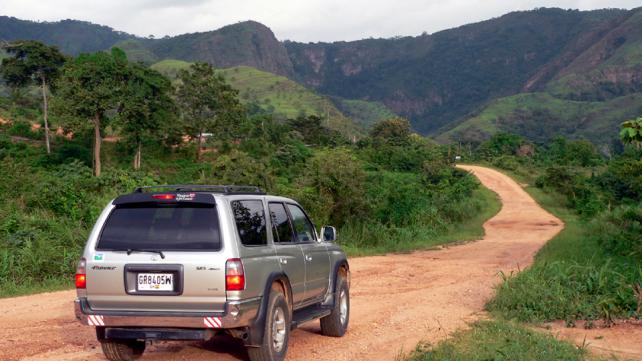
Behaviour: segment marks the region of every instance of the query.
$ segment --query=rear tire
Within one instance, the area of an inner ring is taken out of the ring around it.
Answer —
[[[336,296],[334,307],[331,314],[320,319],[321,333],[324,335],[334,337],[342,337],[345,333],[348,327],[349,322],[350,308],[349,290],[347,282],[343,275],[337,275]]]
[[[264,330],[263,341],[260,347],[248,347],[247,351],[251,361],[283,361],[287,353],[289,337],[291,326],[291,314],[284,294],[281,289],[272,289],[269,298]]]
[[[107,359],[113,361],[131,361],[140,358],[144,352],[146,346],[144,341],[132,340],[101,340],[101,346],[104,354]]]

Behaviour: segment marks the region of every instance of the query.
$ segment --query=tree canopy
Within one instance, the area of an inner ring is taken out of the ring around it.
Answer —
[[[115,47],[111,53],[100,52],[92,54],[83,54],[66,64],[57,85],[57,91],[54,106],[57,113],[65,117],[67,127],[78,131],[93,126],[94,130],[94,170],[96,176],[100,176],[101,168],[100,148],[102,139],[101,132],[113,116],[122,100],[126,89],[126,84],[128,65],[125,54]]]
[[[49,134],[48,107],[47,92],[49,84],[57,78],[59,74],[59,70],[67,60],[59,51],[56,47],[46,45],[37,41],[27,40],[21,40],[10,43],[4,47],[5,51],[12,56],[3,60],[0,68],[0,72],[7,83],[13,87],[23,87],[29,85],[35,84],[41,87],[43,102],[43,111],[45,131],[45,138],[47,153],[51,153]]]
[[[191,65],[189,69],[179,71],[179,82],[176,92],[176,99],[181,111],[181,116],[188,134],[198,138],[198,145],[197,158],[200,158],[201,148],[204,138],[204,133],[211,133],[216,140],[228,140],[234,137],[244,114],[243,109],[238,99],[238,92],[225,82],[224,78],[215,72],[214,68],[209,64],[203,63],[196,63]]]

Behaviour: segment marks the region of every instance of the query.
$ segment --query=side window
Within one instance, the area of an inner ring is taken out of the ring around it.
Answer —
[[[243,245],[250,246],[267,245],[267,234],[264,210],[262,201],[256,200],[247,200],[245,201],[233,201],[231,204],[239,236]]]
[[[315,240],[315,234],[313,226],[301,208],[295,205],[288,204],[288,209],[292,218],[293,225],[297,238],[297,242],[311,242]]]
[[[269,206],[270,213],[272,218],[274,242],[281,243],[293,243],[293,232],[285,209],[283,203],[270,203]]]

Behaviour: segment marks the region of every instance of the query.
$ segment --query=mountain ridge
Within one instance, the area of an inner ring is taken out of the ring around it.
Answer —
[[[96,43],[92,45],[88,35],[64,38],[59,31],[51,31],[47,34],[34,30],[37,26],[50,27],[57,23],[36,23],[0,16],[0,39],[7,38],[6,32],[21,32],[36,39],[60,44],[72,51],[93,47],[113,41],[107,48],[117,45],[126,51],[130,59],[152,64],[164,59],[177,59],[185,61],[205,61],[221,68],[248,66],[292,79],[326,96],[358,101],[381,103],[395,113],[409,118],[415,130],[428,135],[447,133],[474,118],[496,100],[524,93],[542,92],[571,101],[601,101],[642,92],[642,61],[637,60],[642,54],[642,7],[630,10],[612,9],[585,11],[552,8],[540,8],[533,10],[512,12],[499,17],[429,34],[381,39],[366,39],[354,41],[303,43],[278,40],[268,27],[258,22],[248,21],[229,25],[216,30],[155,39],[138,37],[106,27],[96,26]],[[76,29],[93,25],[85,22],[67,20],[60,23],[61,28]],[[591,66],[591,61],[603,64],[598,67]],[[2,28],[8,20],[13,27]],[[361,108],[358,103],[352,103],[355,109]],[[536,96],[532,99],[549,99]]]

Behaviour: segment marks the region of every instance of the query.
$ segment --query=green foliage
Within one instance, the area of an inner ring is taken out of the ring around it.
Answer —
[[[202,142],[203,133],[212,133],[216,141],[226,143],[237,135],[237,128],[241,118],[243,110],[237,98],[237,92],[226,83],[221,75],[216,73],[211,65],[204,63],[196,63],[191,65],[189,69],[179,71],[179,83],[176,93],[176,100],[179,106],[187,134],[198,138],[199,143]],[[200,157],[200,143],[198,156]]]
[[[634,203],[642,201],[642,152],[632,150],[612,160],[608,164],[608,169],[598,176],[597,181],[601,188],[605,190],[611,199],[620,201],[624,203]]]
[[[8,134],[15,136],[22,137],[35,140],[41,138],[40,132],[32,130],[31,123],[24,121],[15,121],[8,130]]]
[[[337,97],[333,97],[332,100],[339,110],[347,116],[352,119],[363,128],[368,129],[374,124],[378,122],[396,117],[396,114],[382,103],[362,100],[349,99],[345,99]]]
[[[137,64],[131,64],[125,79],[126,83],[124,93],[120,102],[117,120],[121,133],[137,148],[137,152],[134,163],[134,168],[139,170],[141,162],[141,151],[143,140],[162,140],[175,119],[174,103],[170,95],[173,90],[169,80],[156,71]]]
[[[301,135],[303,142],[310,145],[321,146],[335,146],[347,143],[347,140],[337,131],[327,128],[322,125],[322,119],[317,116],[312,115],[310,116],[299,116],[295,119],[288,120],[288,124],[297,132]]]
[[[134,185],[156,183],[155,178],[143,173],[130,173],[109,169],[101,179],[91,177],[92,169],[77,161],[61,165],[55,165],[44,168],[32,161],[38,155],[29,153],[29,147],[22,144],[5,143],[0,140],[3,146],[0,155],[0,165],[6,171],[0,173],[0,288],[3,296],[35,288],[39,285],[68,286],[84,242],[97,216],[109,199],[122,192],[130,191]]]
[[[491,136],[491,138],[480,145],[478,149],[479,156],[487,160],[496,157],[503,155],[516,155],[520,147],[526,143],[526,140],[522,137],[516,134],[500,132]]]
[[[426,345],[421,345],[406,361],[486,361],[490,360],[499,361],[510,361],[514,360],[527,361],[553,360],[576,361],[584,360],[585,351],[569,343],[557,340],[553,336],[538,332],[508,321],[481,321],[474,324],[471,330],[459,331],[451,338],[433,347]]]
[[[548,167],[543,171],[536,167],[530,169],[536,174],[543,173],[535,182],[539,188],[526,187],[526,190],[546,208],[562,218],[565,224],[564,230],[545,245],[537,255],[534,265],[516,275],[503,275],[503,282],[498,286],[497,295],[486,305],[489,310],[504,317],[530,322],[564,319],[571,323],[577,319],[601,319],[612,320],[617,318],[640,317],[636,313],[639,309],[635,288],[642,284],[642,269],[640,265],[640,205],[621,205],[609,211],[604,201],[609,200],[610,205],[629,203],[629,199],[615,195],[627,193],[612,191],[611,186],[620,184],[620,177],[627,177],[628,165],[636,164],[637,159],[622,157],[612,161],[608,166],[625,170],[621,176],[605,173],[591,178],[586,177],[582,168],[563,166]],[[520,181],[533,184],[532,174]],[[578,217],[577,213],[585,217]]]
[[[252,185],[259,186],[265,189],[272,189],[274,181],[272,175],[265,164],[252,158],[248,154],[238,150],[232,150],[232,151],[217,158],[214,162],[210,179],[216,184],[225,184]]]
[[[513,156],[509,155],[503,155],[493,159],[492,164],[497,167],[506,170],[514,171],[515,170],[519,167],[519,162],[517,158]]]
[[[638,92],[601,101],[583,101],[562,99],[544,91],[533,93],[522,93],[494,100],[456,126],[439,135],[439,140],[445,142],[455,140],[469,143],[478,144],[498,132],[508,132],[518,134],[536,143],[547,143],[561,135],[571,138],[587,139],[605,149],[605,147],[619,149],[612,144],[619,143],[618,131],[622,120],[639,115],[642,93]]]
[[[612,320],[616,318],[634,317],[637,303],[632,284],[632,279],[628,278],[619,265],[608,261],[599,265],[559,261],[561,262],[541,263],[518,275],[505,277],[497,290],[497,296],[486,306],[492,311],[501,312],[502,316],[526,322],[537,322],[561,319],[571,321],[578,319],[592,320],[599,319]]]
[[[542,158],[549,160],[555,164],[564,165],[574,165],[584,167],[589,167],[598,165],[603,163],[603,159],[599,154],[594,144],[585,140],[580,140],[570,141],[563,137],[558,136],[549,144]]]
[[[410,124],[406,119],[400,118],[392,118],[375,123],[370,131],[370,136],[376,141],[380,141],[389,145],[394,145],[399,146],[408,144],[410,140],[411,129]]]
[[[620,256],[642,259],[642,204],[634,206],[621,206],[610,212],[605,212],[591,222],[589,234],[596,239],[598,244],[609,254]]]
[[[308,160],[300,182],[303,187],[303,193],[299,198],[306,206],[309,201],[311,212],[317,216],[317,220],[323,223],[330,223],[340,226],[351,219],[358,219],[369,211],[364,195],[364,187],[366,179],[366,175],[360,162],[350,150],[345,148],[320,150]]]
[[[124,81],[127,74],[127,61],[122,52],[115,48],[110,54],[102,52],[91,54],[83,54],[70,61],[63,67],[61,77],[56,84],[57,91],[52,105],[56,113],[63,117],[66,121],[66,126],[74,130],[79,131],[86,129],[88,121],[93,125],[96,118],[100,121],[100,128],[105,127],[109,118],[107,112],[116,108],[125,90]]]
[[[11,56],[2,60],[2,64],[0,67],[0,73],[8,85],[13,86],[22,87],[34,83],[39,86],[43,83],[48,83],[55,80],[66,59],[59,51],[57,47],[49,46],[37,41],[27,40],[15,41],[4,46],[4,50]]]
[[[536,179],[535,184],[539,187],[549,187],[566,196],[568,201],[568,206],[574,209],[580,214],[586,216],[593,216],[605,208],[606,204],[601,193],[591,180],[569,167],[563,166],[553,166],[547,168],[542,176]]]
[[[620,134],[620,139],[626,144],[635,144],[639,147],[640,144],[642,144],[642,117],[622,123]]]

